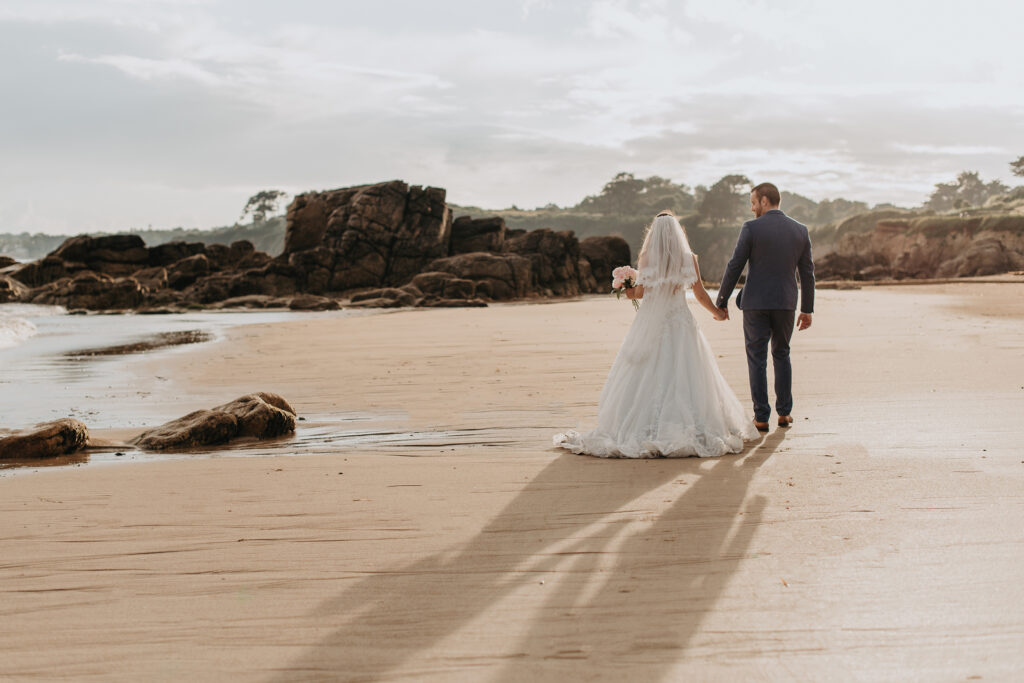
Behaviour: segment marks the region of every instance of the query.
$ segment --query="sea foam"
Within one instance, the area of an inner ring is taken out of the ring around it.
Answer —
[[[0,316],[0,349],[9,348],[16,346],[28,339],[37,333],[37,327],[31,322],[20,317]]]

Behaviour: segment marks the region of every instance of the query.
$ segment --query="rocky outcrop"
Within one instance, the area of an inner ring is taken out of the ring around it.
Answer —
[[[146,290],[132,277],[116,278],[106,274],[86,270],[77,272],[73,277],[65,277],[36,289],[31,290],[24,295],[21,300],[28,303],[58,305],[71,309],[106,310],[122,310],[138,308],[144,302]]]
[[[19,263],[16,259],[6,256],[0,254],[0,270],[7,267]]]
[[[452,255],[475,252],[497,252],[501,251],[506,238],[507,231],[504,219],[499,217],[492,217],[480,219],[473,219],[469,216],[462,216],[453,221],[452,226],[451,247],[450,251]]]
[[[343,291],[363,287],[379,287],[405,284],[429,262],[449,253],[451,213],[445,202],[445,190],[438,188],[409,186],[400,180],[384,183],[296,196],[289,208],[284,256],[291,264],[299,267],[299,286],[305,291]]]
[[[837,250],[818,258],[815,263],[816,278],[822,280],[855,280],[953,278],[994,275],[1024,268],[1024,216],[984,216],[974,217],[902,215],[898,217],[887,217],[877,220],[870,231],[846,233],[840,240]]]
[[[179,242],[148,247],[135,235],[71,238],[42,260],[12,268],[10,275],[30,289],[2,294],[17,300],[95,310],[136,309],[163,311],[222,304],[231,301],[254,306],[273,300],[299,310],[325,310],[333,307],[330,301],[347,300],[356,307],[476,305],[535,296],[567,296],[606,291],[611,268],[629,262],[628,246],[619,238],[599,238],[583,247],[571,231],[510,231],[500,217],[474,219],[466,216],[453,220],[444,189],[390,182],[298,195],[288,208],[285,250],[276,259],[257,251],[246,240],[229,246]]]
[[[580,252],[589,264],[592,275],[598,288],[606,287],[607,291],[611,290],[612,271],[619,266],[630,264],[630,247],[624,238],[616,236],[597,236],[586,238],[580,242]]]
[[[156,428],[145,431],[130,442],[143,450],[157,450],[184,449],[223,444],[237,438],[247,437],[261,439],[271,438],[295,432],[296,412],[280,395],[258,391],[212,409],[196,411]]]
[[[518,254],[494,254],[482,252],[474,252],[435,260],[427,266],[427,270],[448,273],[455,279],[474,282],[474,292],[496,300],[507,300],[527,297],[533,279],[530,260]]]
[[[24,460],[50,458],[73,453],[85,447],[89,437],[87,426],[76,419],[64,418],[53,422],[43,423],[31,428],[0,439],[0,460]]]
[[[547,228],[530,231],[516,231],[510,235],[503,247],[503,251],[519,255],[529,259],[531,265],[528,289],[548,296],[575,296],[587,292],[599,291],[588,262],[581,258],[579,242],[572,231],[556,232]]]

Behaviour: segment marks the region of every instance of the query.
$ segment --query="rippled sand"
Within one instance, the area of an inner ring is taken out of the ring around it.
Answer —
[[[279,448],[283,457],[237,457],[245,448],[196,458],[50,470],[0,478],[0,678],[90,680],[535,680],[940,679],[1012,679],[1024,666],[1024,552],[1019,531],[1024,525],[1024,284],[1006,283],[821,291],[813,329],[794,335],[796,426],[771,433],[740,455],[708,460],[602,461],[550,449],[551,432],[592,423],[603,379],[633,313],[613,298],[463,310],[407,311],[365,318],[308,320],[227,330],[227,339],[138,365],[139,373],[164,373],[186,412],[256,390],[280,392],[306,417],[295,440],[252,447]],[[697,312],[725,376],[746,402],[746,375],[740,321],[718,324]]]

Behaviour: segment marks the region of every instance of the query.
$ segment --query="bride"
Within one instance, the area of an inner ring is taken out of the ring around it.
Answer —
[[[596,429],[582,434],[571,430],[554,436],[554,445],[576,453],[605,457],[711,457],[741,451],[744,442],[759,437],[738,399],[720,374],[710,347],[686,304],[685,289],[691,287],[698,302],[718,319],[724,318],[702,285],[696,256],[692,253],[681,225],[670,211],[657,214],[645,236],[638,263],[638,285],[628,296],[644,299],[611,367],[600,398]]]

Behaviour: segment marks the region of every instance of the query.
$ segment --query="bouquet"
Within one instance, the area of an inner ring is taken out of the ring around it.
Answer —
[[[626,289],[635,287],[637,285],[638,275],[637,270],[627,265],[615,268],[613,271],[612,293],[619,299]],[[635,299],[631,299],[635,309],[639,310],[639,302]]]

